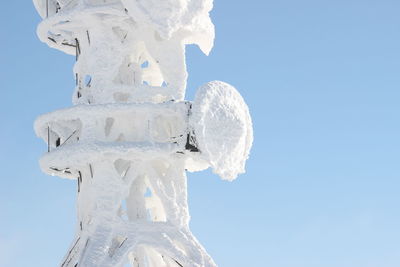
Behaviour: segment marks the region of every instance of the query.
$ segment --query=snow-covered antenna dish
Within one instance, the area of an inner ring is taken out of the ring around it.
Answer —
[[[229,180],[233,180],[240,174],[245,172],[245,162],[248,159],[253,140],[253,134],[252,123],[248,108],[242,97],[236,89],[229,84],[219,81],[214,81],[205,84],[198,89],[193,105],[191,124],[194,130],[198,145],[201,152],[210,165],[214,172],[224,179]]]

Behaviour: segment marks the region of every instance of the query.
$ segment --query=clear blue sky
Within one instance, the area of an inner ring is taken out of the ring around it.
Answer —
[[[224,182],[208,171],[189,175],[189,202],[192,218],[191,229],[221,267],[400,267],[400,87],[400,0],[279,0],[250,0],[246,1],[216,0],[212,15],[217,35],[214,49],[208,58],[193,46],[187,48],[189,77],[187,99],[192,100],[196,87],[210,80],[226,81],[237,87],[247,101],[252,114],[255,131],[255,140],[246,173],[232,183]],[[70,106],[74,80],[72,69],[74,58],[49,48],[37,39],[35,30],[40,18],[29,1],[3,1],[0,19],[0,76],[1,80],[0,183],[0,267],[58,266],[74,235],[76,182],[43,175],[38,167],[38,159],[47,146],[33,134],[33,121],[39,114]]]

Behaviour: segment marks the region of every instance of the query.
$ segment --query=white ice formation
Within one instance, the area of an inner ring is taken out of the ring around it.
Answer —
[[[200,87],[194,102],[184,100],[187,76],[185,61],[185,44],[197,44],[207,55],[213,46],[214,28],[208,13],[212,8],[212,0],[34,0],[35,6],[44,20],[38,27],[39,38],[50,46],[76,56],[75,72],[76,86],[73,96],[73,107],[42,115],[35,122],[35,132],[48,143],[48,150],[40,160],[41,169],[49,174],[78,180],[78,221],[75,238],[61,265],[67,267],[147,266],[151,267],[186,266],[217,266],[189,230],[189,215],[187,201],[186,171],[199,171],[211,167],[222,179],[234,180],[238,174],[243,173],[252,143],[252,124],[248,109],[240,94],[231,86],[222,82],[210,82]]]

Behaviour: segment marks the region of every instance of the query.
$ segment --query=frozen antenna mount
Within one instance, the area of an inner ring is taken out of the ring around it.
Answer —
[[[35,132],[48,143],[48,151],[40,160],[41,169],[48,174],[78,180],[78,221],[75,238],[61,265],[65,267],[84,266],[88,267],[119,266],[217,266],[189,230],[189,215],[187,201],[186,171],[200,171],[209,167],[224,179],[232,180],[243,171],[252,142],[252,126],[248,108],[239,93],[231,86],[222,82],[210,82],[200,88],[193,102],[184,100],[187,75],[185,61],[185,44],[197,44],[207,55],[213,46],[214,28],[208,13],[212,8],[212,0],[152,1],[140,0],[34,0],[35,6],[44,20],[38,27],[39,38],[52,47],[76,56],[74,71],[76,86],[73,96],[73,107],[40,116],[35,123]]]

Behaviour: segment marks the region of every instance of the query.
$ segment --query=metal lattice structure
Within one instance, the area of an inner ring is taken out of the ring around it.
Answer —
[[[185,44],[197,44],[207,55],[213,46],[214,29],[208,13],[212,8],[212,0],[153,1],[139,0],[33,0],[43,21],[38,28],[38,37],[51,47],[76,56],[74,71],[76,86],[73,96],[73,107],[42,115],[35,122],[35,132],[48,143],[48,150],[40,160],[41,169],[48,174],[78,180],[78,221],[75,238],[61,265],[65,267],[88,266],[217,266],[189,230],[187,198],[186,171],[199,171],[210,167],[223,178],[231,180],[244,171],[244,167],[252,142],[252,126],[248,109],[240,95],[232,86],[222,82],[211,82],[199,88],[194,102],[184,100],[187,75],[185,61]]]

